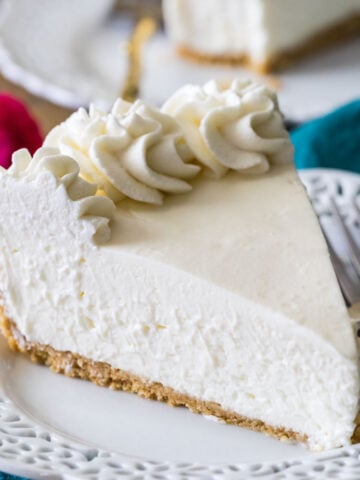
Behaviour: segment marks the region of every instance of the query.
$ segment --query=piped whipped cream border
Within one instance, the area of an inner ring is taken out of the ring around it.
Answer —
[[[154,204],[162,204],[164,194],[176,194],[189,192],[192,187],[189,181],[201,172],[220,178],[230,170],[249,173],[264,173],[270,169],[272,164],[292,162],[293,150],[279,107],[276,94],[267,87],[250,80],[235,80],[228,84],[211,81],[202,86],[186,85],[173,94],[160,110],[138,100],[133,104],[118,99],[109,114],[91,106],[88,112],[81,108],[49,133],[44,142],[45,146],[57,147],[63,153],[74,158],[80,166],[80,176],[98,185],[98,189],[117,202],[126,197],[139,201]]]

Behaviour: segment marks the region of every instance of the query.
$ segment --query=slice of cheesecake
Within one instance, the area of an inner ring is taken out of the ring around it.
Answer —
[[[284,66],[300,57],[360,33],[360,0],[210,0],[164,0],[163,4],[166,27],[171,39],[182,54],[195,58],[223,62],[243,62],[262,72],[267,72]]]
[[[179,118],[179,125],[162,113],[138,103],[132,106],[119,101],[111,114],[81,111],[51,133],[46,141],[82,160],[80,175],[87,159],[88,172],[97,173],[100,184],[93,187],[80,178],[78,163],[53,148],[41,148],[33,159],[24,151],[16,153],[12,168],[0,171],[0,287],[3,305],[2,329],[10,345],[59,372],[92,380],[97,384],[123,389],[176,405],[184,405],[196,412],[218,416],[226,421],[288,439],[304,442],[312,449],[328,449],[350,443],[358,404],[359,379],[355,338],[317,221],[291,162],[291,146],[282,125],[275,96],[266,89],[247,82],[235,82],[229,89],[213,84],[181,90],[163,108]],[[182,194],[172,190],[161,206],[154,192],[165,192],[170,178],[177,179],[193,175],[200,164],[204,171],[192,181],[192,190]],[[117,192],[126,184],[116,208],[99,187],[107,178]],[[141,202],[133,198],[139,194],[137,182],[148,187]],[[195,161],[189,151],[189,145],[199,146]],[[136,180],[131,189],[123,179]],[[228,143],[227,152],[222,153],[225,139]],[[163,165],[164,157],[173,165]]]

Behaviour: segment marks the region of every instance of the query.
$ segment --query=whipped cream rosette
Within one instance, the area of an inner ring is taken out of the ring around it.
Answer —
[[[242,81],[234,80],[229,86],[213,81],[208,82],[203,86],[187,85],[179,89],[164,105],[162,110],[176,119],[182,127],[186,140],[200,162],[218,177],[223,176],[229,169],[257,173],[267,172],[271,163],[283,163],[292,161],[293,149],[287,132],[283,124],[283,119],[279,109],[276,94],[266,87],[249,80]]]
[[[194,156],[184,139],[183,133],[174,119],[154,108],[148,106],[139,100],[132,104],[119,99],[115,103],[110,113],[108,114],[92,106],[89,112],[81,108],[49,133],[45,141],[45,145],[58,147],[62,153],[69,155],[77,161],[80,167],[80,173],[83,178],[98,185],[98,193],[103,192],[116,202],[125,196],[135,200],[161,205],[164,193],[184,193],[192,189],[188,181],[200,171],[200,166],[189,163]]]

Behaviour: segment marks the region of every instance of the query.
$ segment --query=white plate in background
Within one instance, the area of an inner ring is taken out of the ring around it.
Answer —
[[[126,41],[131,33],[131,21],[111,15],[112,0],[63,0],[56,2],[52,0],[0,0],[0,70],[4,76],[32,92],[59,104],[73,108],[95,102],[108,107],[118,95],[127,72]],[[262,79],[278,87],[281,105],[287,118],[297,121],[302,121],[325,113],[355,98],[360,96],[360,38],[300,62],[286,71],[273,77]],[[164,33],[160,31],[149,43],[145,49],[141,93],[146,100],[159,105],[177,88],[187,82],[202,83],[212,78],[227,79],[237,76],[255,76],[245,68],[231,68],[201,65],[178,58]]]

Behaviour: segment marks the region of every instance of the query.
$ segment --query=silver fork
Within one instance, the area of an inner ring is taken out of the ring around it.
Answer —
[[[360,300],[360,249],[355,240],[352,233],[346,223],[341,214],[338,205],[332,197],[331,199],[332,213],[337,226],[341,231],[346,248],[349,253],[348,258],[345,260],[338,255],[333,246],[330,238],[325,229],[322,227],[323,234],[327,243],[334,269],[344,298],[349,307],[359,304]],[[357,322],[357,335],[360,336],[360,322]]]

